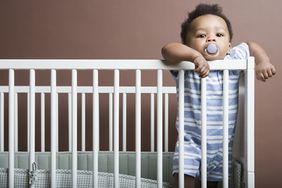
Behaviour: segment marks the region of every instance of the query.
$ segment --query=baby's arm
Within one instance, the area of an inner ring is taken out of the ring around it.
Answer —
[[[255,57],[256,67],[255,66],[256,73],[256,77],[258,80],[265,81],[269,78],[275,75],[276,71],[274,66],[270,63],[270,60],[268,56],[264,50],[261,46],[254,42],[248,42],[248,44],[250,51],[251,54],[250,55]]]
[[[165,60],[167,60],[167,63],[172,64],[176,64],[182,61],[189,61],[194,63],[195,65],[195,70],[199,75],[201,77],[205,77],[208,75],[209,71],[209,66],[207,62],[203,56],[197,51],[187,46],[180,43],[169,43],[162,48],[162,54]]]

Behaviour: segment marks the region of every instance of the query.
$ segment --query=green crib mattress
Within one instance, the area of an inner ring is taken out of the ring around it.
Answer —
[[[141,187],[148,188],[157,187],[157,152],[141,152]],[[135,187],[135,152],[120,152],[119,156],[120,188],[128,188]],[[107,188],[113,186],[114,158],[113,152],[105,151],[99,151],[99,164],[98,168],[99,174],[99,188]],[[92,175],[93,161],[92,152],[78,152],[77,158],[78,172],[77,170],[78,177],[77,178],[78,187],[92,187]],[[35,159],[37,167],[35,179],[33,183],[35,187],[49,187],[50,170],[51,162],[51,152],[35,152]],[[57,168],[56,173],[57,179],[56,179],[58,187],[71,187],[72,180],[71,179],[72,153],[68,152],[57,152]],[[15,152],[15,187],[28,187],[29,183],[29,153],[25,152]],[[174,180],[172,173],[172,160],[173,152],[165,152],[163,155],[163,180],[164,182],[163,187],[172,187]],[[8,187],[8,152],[0,152],[0,187]],[[231,185],[230,187],[239,188],[242,184],[242,167],[240,163],[234,160],[233,165],[233,174],[230,181]]]

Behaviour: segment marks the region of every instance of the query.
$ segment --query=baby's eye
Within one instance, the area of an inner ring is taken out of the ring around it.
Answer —
[[[205,38],[207,36],[204,34],[199,34],[198,33],[197,38]]]
[[[223,37],[225,35],[221,33],[217,33],[216,36],[219,37]]]

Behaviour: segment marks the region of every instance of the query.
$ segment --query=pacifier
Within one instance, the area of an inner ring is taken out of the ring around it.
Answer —
[[[210,54],[216,54],[218,52],[218,48],[216,44],[212,43],[208,44],[208,45],[206,49],[206,52]]]

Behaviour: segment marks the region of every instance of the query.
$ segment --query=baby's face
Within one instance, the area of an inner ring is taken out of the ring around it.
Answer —
[[[231,45],[230,42],[230,38],[226,22],[220,17],[213,15],[207,14],[209,15],[204,15],[199,17],[195,19],[191,22],[191,28],[187,34],[187,37],[186,44],[190,47],[200,52],[204,57],[208,61],[224,59],[229,50]],[[219,50],[215,53],[208,53],[206,49],[207,47],[210,43],[212,43],[216,45],[218,49]]]

